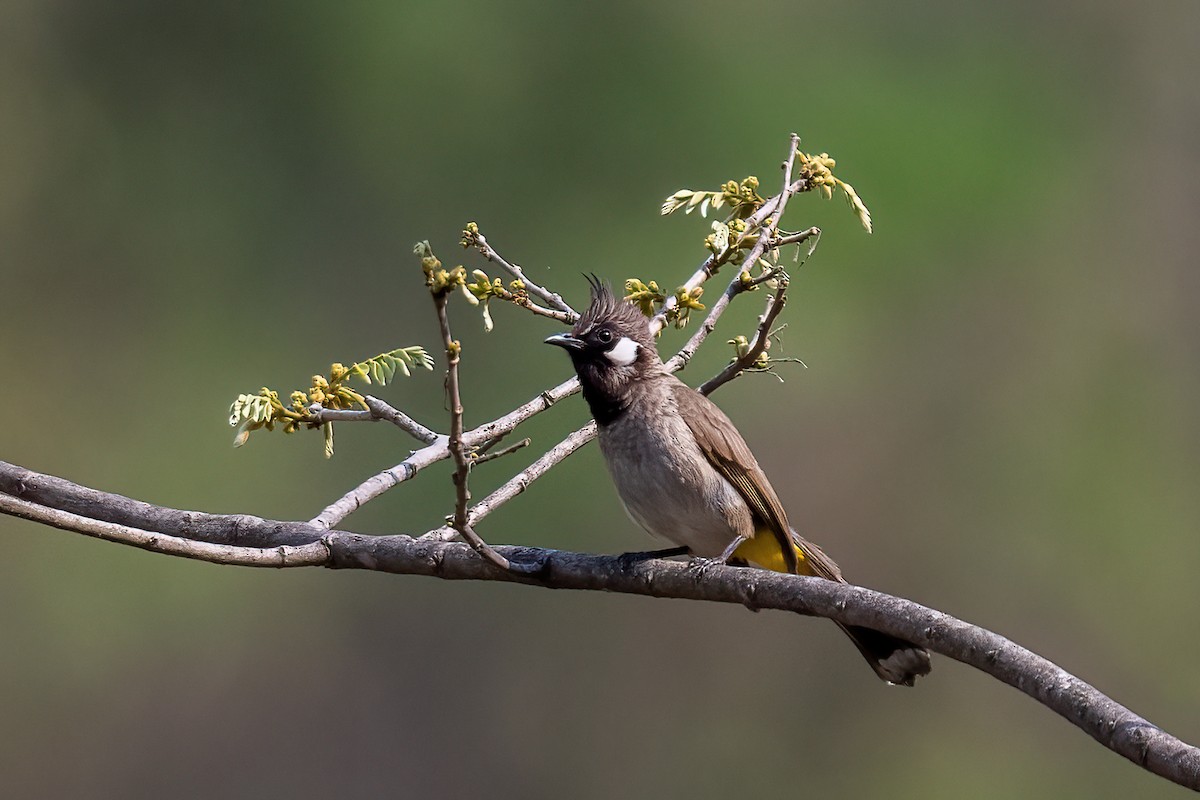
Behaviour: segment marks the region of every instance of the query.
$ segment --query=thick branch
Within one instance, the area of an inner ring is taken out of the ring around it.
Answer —
[[[0,512],[57,528],[164,554],[228,565],[280,568],[298,566],[327,566],[331,555],[329,549],[319,541],[297,546],[282,544],[267,548],[255,548],[207,542],[162,534],[89,518],[17,498],[0,492]]]
[[[98,491],[55,476],[40,473],[0,460],[0,493],[92,519],[159,533],[209,542],[259,548],[283,545],[301,545],[317,541],[326,530],[309,523],[277,521],[243,514],[227,515],[181,510],[154,505],[120,495]]]
[[[767,571],[710,565],[701,571],[682,563],[659,560],[629,563],[619,558],[518,547],[497,547],[503,558],[516,564],[538,563],[537,578],[496,567],[464,544],[417,540],[406,536],[369,537],[334,530],[311,547],[294,549],[298,559],[280,558],[272,566],[318,565],[430,576],[454,580],[495,580],[562,589],[591,590],[740,604],[757,609],[778,609],[872,628],[912,642],[976,668],[1029,695],[1116,752],[1152,772],[1186,787],[1200,790],[1200,750],[1167,733],[1048,660],[995,633],[908,600],[852,585]],[[74,514],[54,515],[54,509],[28,509],[32,505],[0,494],[0,512],[49,521],[56,526],[92,535]],[[267,565],[265,551],[246,554],[247,548],[232,548],[228,557],[199,549],[176,553],[221,563]],[[195,516],[199,529],[223,541],[236,537],[236,519],[246,526],[253,518]],[[99,494],[63,481],[56,488],[77,505]],[[164,553],[183,542],[162,542],[152,549]],[[136,541],[113,536],[113,540],[144,546]],[[260,529],[272,524],[259,519]],[[12,465],[4,465],[11,480]],[[163,509],[168,520],[172,511]]]

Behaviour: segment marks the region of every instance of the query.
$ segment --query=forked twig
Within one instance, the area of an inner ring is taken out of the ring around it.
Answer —
[[[452,336],[447,311],[448,292],[444,290],[434,293],[433,297],[447,359],[446,389],[450,406],[450,427],[448,447],[456,466],[453,479],[456,490],[456,500],[452,523],[455,530],[482,556],[502,569],[508,570],[511,566],[509,560],[499,554],[474,531],[467,518],[470,496],[468,484],[471,463],[464,446],[463,431],[463,410],[458,374],[461,346]]]

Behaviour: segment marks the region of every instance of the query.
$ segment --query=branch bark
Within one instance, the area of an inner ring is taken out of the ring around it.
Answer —
[[[373,536],[326,530],[304,522],[282,523],[244,515],[220,516],[162,508],[101,492],[0,461],[0,512],[159,552],[218,563],[281,568],[316,566],[430,576],[450,580],[503,581],[547,588],[599,591],[738,604],[754,609],[776,609],[872,628],[910,641],[975,668],[1023,692],[1089,734],[1101,744],[1151,772],[1186,787],[1200,791],[1200,750],[1165,732],[1050,661],[996,633],[909,600],[857,586],[763,570],[707,565],[702,571],[683,563],[656,559],[630,563],[620,558],[523,547],[499,546],[495,550],[511,564],[538,564],[536,576],[499,568],[462,543],[422,540],[403,535]],[[97,521],[115,515],[139,521],[143,528]],[[234,540],[254,540],[259,547],[219,547]],[[188,533],[184,538],[156,528]]]

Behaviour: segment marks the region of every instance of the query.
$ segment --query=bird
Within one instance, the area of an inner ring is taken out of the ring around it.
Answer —
[[[591,276],[591,302],[568,333],[552,335],[544,341],[567,351],[580,381],[582,393],[596,423],[600,449],[623,506],[633,520],[652,535],[669,541],[691,556],[844,582],[839,566],[816,545],[800,536],[791,526],[780,499],[736,426],[713,401],[675,377],[661,361],[648,320],[638,307],[615,295],[607,284]],[[877,630],[839,623],[877,675],[889,684],[909,686],[932,669],[928,650]]]

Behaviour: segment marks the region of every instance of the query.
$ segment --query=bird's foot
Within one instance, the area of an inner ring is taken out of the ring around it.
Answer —
[[[726,559],[720,558],[711,558],[694,556],[689,561],[688,568],[693,571],[696,580],[700,581],[706,578],[708,573],[713,569],[718,567],[722,567],[728,565]]]
[[[668,558],[688,554],[688,547],[676,547],[664,549],[623,553],[617,557],[619,568],[623,571],[627,571],[635,565],[644,561],[662,558]]]

